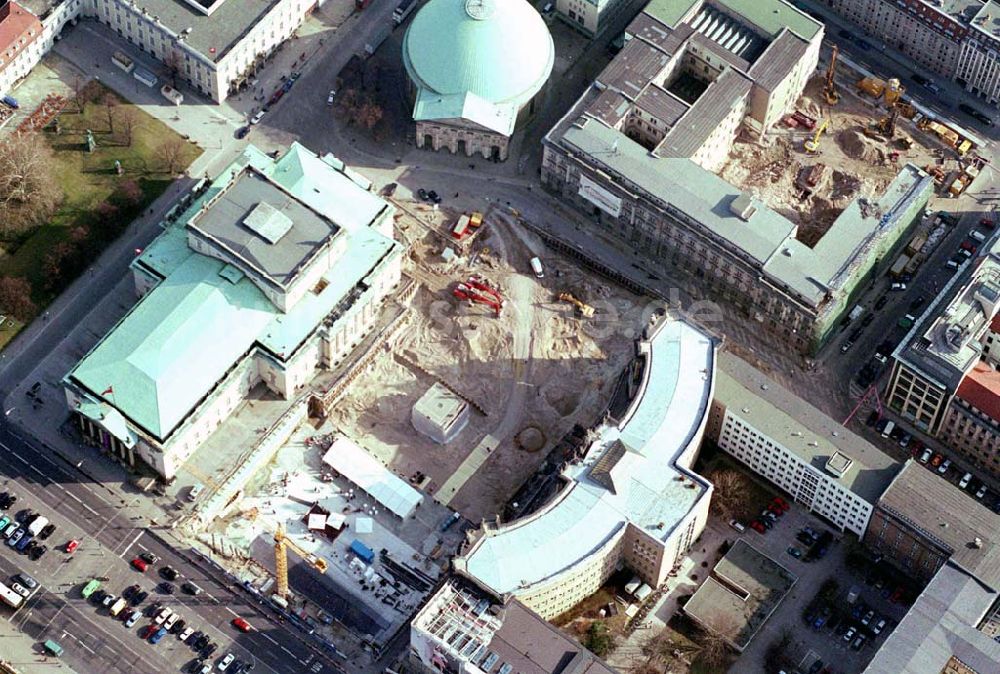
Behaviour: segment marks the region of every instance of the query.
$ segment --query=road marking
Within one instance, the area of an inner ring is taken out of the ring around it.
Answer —
[[[236,616],[239,616],[239,614],[227,606],[226,605],[225,609],[231,613]]]
[[[262,632],[259,632],[261,636],[269,641],[273,644],[278,645],[278,642],[267,634]]]
[[[146,530],[140,530],[133,540],[125,547],[119,556],[120,558],[124,558],[130,548],[142,537]]]
[[[295,654],[284,646],[281,646],[281,650],[282,650],[293,657],[293,658],[296,657]]]

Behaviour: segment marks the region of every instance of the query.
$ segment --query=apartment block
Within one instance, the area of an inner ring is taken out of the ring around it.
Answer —
[[[1000,480],[1000,373],[996,372],[1000,364],[1000,243],[995,235],[983,247],[983,251],[969,261],[947,284],[919,318],[893,354],[893,365],[885,395],[889,407],[917,428],[944,441],[984,474]]]
[[[850,531],[861,537],[865,534],[876,502],[899,469],[899,464],[866,441],[776,383],[744,361],[728,353],[720,354],[714,398],[705,437],[754,471],[786,492],[795,500],[843,531]]]
[[[623,246],[634,249],[651,274],[660,266],[693,279],[781,343],[803,353],[816,353],[830,337],[842,315],[903,247],[933,192],[933,179],[916,166],[906,164],[881,196],[851,201],[815,246],[797,240],[798,226],[756,198],[712,173],[724,164],[737,132],[763,135],[794,106],[817,63],[823,25],[782,1],[667,1],[650,3],[630,24],[624,48],[543,141],[542,185],[584,213]]]
[[[910,57],[917,63],[935,73],[953,80],[992,105],[1000,104],[1000,5],[990,0],[823,0],[827,5],[871,34]]]
[[[638,342],[629,386],[634,392],[625,405],[589,431],[587,442],[562,469],[563,487],[550,501],[532,514],[505,523],[485,525],[453,561],[455,572],[501,600],[513,597],[547,620],[561,614],[597,590],[616,569],[629,568],[651,587],[659,587],[680,564],[702,532],[707,521],[712,485],[690,469],[702,440],[714,382],[715,344],[712,338],[685,322],[664,318],[649,328]]]
[[[510,598],[500,602],[475,586],[457,577],[444,584],[428,601],[412,620],[410,628],[410,661],[418,670],[427,674],[614,674],[615,670],[517,600]]]
[[[558,17],[573,28],[590,37],[595,37],[610,25],[617,16],[623,11],[627,11],[632,4],[629,0],[555,0],[555,10]]]

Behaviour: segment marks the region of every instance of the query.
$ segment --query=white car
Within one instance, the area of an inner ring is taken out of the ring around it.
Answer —
[[[944,475],[949,469],[951,465],[950,459],[946,459],[938,468],[938,474]]]
[[[896,282],[891,284],[890,289],[893,291],[905,291],[907,287],[906,283]]]
[[[232,653],[228,653],[218,664],[217,667],[219,671],[226,671],[230,665],[235,659],[235,657]]]
[[[930,459],[932,455],[932,451],[929,449],[925,449],[919,459],[920,463],[926,464]]]
[[[985,495],[987,492],[987,487],[983,484],[977,491],[975,495],[976,499],[983,499]]]
[[[184,642],[194,633],[194,629],[191,627],[186,627],[178,636],[180,641]]]
[[[109,607],[116,602],[118,598],[114,595],[106,594],[101,603],[105,607]]]
[[[250,120],[250,125],[255,125],[259,123],[265,114],[265,111],[261,110],[256,113]]]
[[[155,623],[158,625],[162,625],[165,621],[172,613],[171,609],[165,608],[158,613],[155,619]]]
[[[336,91],[334,90],[330,90],[327,99],[327,104],[328,106],[332,106],[334,102]]]
[[[163,622],[163,627],[170,630],[180,617],[178,613],[174,612]]]
[[[967,472],[963,476],[960,481],[958,485],[960,489],[965,489],[968,485],[972,478],[972,474]]]
[[[26,598],[30,595],[30,591],[26,588],[18,583],[14,582],[11,586],[14,591],[22,596]]]
[[[202,667],[199,672],[199,674],[210,674],[212,670],[212,666],[211,663],[205,663]]]

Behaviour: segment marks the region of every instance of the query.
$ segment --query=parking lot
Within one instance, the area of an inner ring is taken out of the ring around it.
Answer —
[[[887,578],[851,568],[858,560],[858,541],[852,534],[842,534],[796,504],[792,504],[790,510],[777,519],[772,528],[761,534],[748,526],[742,535],[721,521],[711,520],[708,531],[732,541],[740,538],[776,560],[799,577],[790,594],[772,615],[738,661],[739,672],[763,672],[765,654],[769,646],[786,632],[792,638],[785,651],[792,664],[806,672],[818,659],[824,661],[821,670],[833,674],[850,674],[862,671],[887,636],[906,612],[907,606],[899,600],[911,601],[916,595],[916,588],[906,587],[891,601],[902,581],[886,569],[882,572]],[[821,536],[826,531],[830,542],[822,559],[809,560],[810,546],[796,537],[806,526]],[[861,624],[869,610],[874,612],[867,622],[872,628],[883,618],[886,623],[877,636]],[[844,636],[852,626],[866,637],[853,649],[855,638],[845,641]],[[799,558],[790,554],[791,548],[802,554]],[[859,611],[858,619],[851,616],[851,610]],[[817,599],[825,589],[826,598]],[[855,593],[857,597],[853,603],[848,601]]]

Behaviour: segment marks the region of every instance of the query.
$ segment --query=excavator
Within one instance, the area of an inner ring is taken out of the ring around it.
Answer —
[[[274,541],[276,576],[276,588],[275,595],[287,600],[289,592],[288,577],[287,548],[291,548],[308,563],[321,573],[326,573],[329,565],[325,560],[315,555],[305,552],[286,536],[284,527],[280,522],[274,536]]]
[[[813,154],[817,153],[819,149],[819,141],[821,134],[830,126],[830,120],[828,118],[823,120],[821,124],[817,128],[812,138],[804,140],[804,148],[808,153]]]
[[[500,316],[502,311],[503,305],[502,301],[498,301],[495,295],[486,291],[482,291],[464,283],[460,283],[453,289],[452,293],[457,299],[469,301],[471,303],[478,303],[486,305],[493,309],[496,317]]]
[[[560,301],[566,302],[574,305],[582,317],[589,318],[593,317],[595,311],[594,307],[583,302],[570,293],[568,292],[560,292],[557,297]]]

